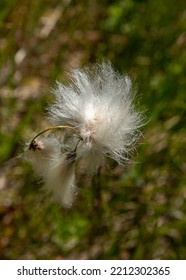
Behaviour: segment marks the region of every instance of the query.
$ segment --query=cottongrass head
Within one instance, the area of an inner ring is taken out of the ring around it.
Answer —
[[[76,162],[81,162],[81,158],[88,163],[87,170],[92,173],[105,164],[108,156],[120,164],[124,164],[134,147],[140,135],[139,129],[142,125],[142,114],[136,111],[133,102],[132,83],[128,75],[121,75],[113,69],[110,63],[103,63],[94,66],[92,69],[75,69],[70,72],[71,79],[71,83],[64,85],[58,82],[53,92],[55,99],[53,103],[48,107],[48,116],[49,120],[54,126],[39,133],[31,142],[26,152],[27,158],[32,164],[36,171],[41,174],[44,179],[46,189],[52,192],[55,199],[61,202],[63,206],[68,207],[72,205],[76,191],[75,184],[75,174]],[[36,139],[43,133],[58,128],[64,131],[68,131],[67,137],[63,137],[63,143],[61,143],[54,137],[44,137],[40,142]],[[67,147],[65,151],[64,147]]]
[[[42,179],[45,185],[46,191],[51,194],[53,201],[58,202],[67,208],[71,207],[74,199],[75,193],[75,166],[76,152],[62,152],[62,147],[60,143],[53,135],[49,137],[41,137],[40,141],[37,138],[32,140],[29,144],[26,145],[24,155],[25,160],[31,163],[36,175]]]
[[[72,83],[66,86],[58,82],[53,92],[55,99],[54,103],[48,108],[49,118],[53,125],[70,125],[76,128],[83,143],[82,148],[83,152],[85,151],[94,149],[95,154],[97,151],[97,159],[103,154],[112,158],[120,164],[121,164],[128,158],[128,154],[139,136],[139,131],[138,129],[141,125],[141,113],[135,111],[133,103],[132,84],[128,75],[121,76],[118,72],[114,71],[110,63],[103,63],[100,65],[96,65],[91,72],[87,69],[83,70],[77,69],[71,71]]]
[[[55,163],[56,159],[58,159],[61,152],[61,146],[59,141],[52,135],[49,137],[41,137],[38,141],[38,138],[34,139],[29,143],[26,144],[24,151],[24,159],[29,162],[30,162],[36,175],[43,178],[45,177],[47,173],[49,168]]]

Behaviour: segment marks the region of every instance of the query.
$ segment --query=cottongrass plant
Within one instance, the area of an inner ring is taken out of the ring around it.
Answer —
[[[90,69],[75,69],[70,72],[71,82],[67,86],[57,82],[53,92],[55,99],[52,105],[48,107],[48,118],[52,126],[37,134],[25,148],[25,157],[32,165],[37,175],[43,178],[47,190],[53,194],[54,199],[58,201],[65,207],[71,207],[76,193],[75,180],[75,173],[76,163],[83,159],[87,165],[87,172],[95,174],[97,170],[104,166],[108,156],[122,166],[128,160],[140,135],[139,129],[142,124],[142,118],[141,113],[135,110],[133,102],[132,84],[128,75],[121,75],[113,69],[110,63],[104,63],[96,65]],[[43,136],[46,131],[53,131],[52,135],[47,136]],[[53,132],[60,129],[62,138]]]

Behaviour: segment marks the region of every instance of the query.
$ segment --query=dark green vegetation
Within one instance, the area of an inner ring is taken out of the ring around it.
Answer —
[[[186,54],[185,50],[186,40],[186,12],[184,0],[126,0],[116,1],[24,0],[1,0],[0,5],[0,158],[1,165],[0,174],[0,259],[159,259],[186,259],[186,191],[184,174],[186,170],[185,155],[186,144],[184,127]],[[31,138],[34,134],[47,126],[44,116],[47,103],[50,99],[49,90],[57,79],[66,80],[64,72],[72,66],[81,66],[93,63],[108,58],[120,72],[129,73],[133,80],[138,93],[139,107],[146,112],[148,122],[143,130],[144,138],[138,148],[133,162],[123,170],[113,165],[113,170],[98,178],[94,178],[92,182],[82,174],[79,178],[79,194],[72,209],[61,209],[59,205],[52,204],[42,191],[42,184],[35,179],[31,167],[15,157],[23,152],[23,144]]]

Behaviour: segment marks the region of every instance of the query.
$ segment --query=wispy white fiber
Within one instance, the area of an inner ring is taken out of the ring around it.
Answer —
[[[29,144],[26,145],[24,155],[24,159],[29,162],[30,162],[37,176],[44,177],[45,177],[51,167],[59,157],[61,152],[61,146],[58,140],[53,136],[49,137],[41,137],[40,140],[34,140],[34,145],[36,145],[32,148],[31,149]]]
[[[58,161],[50,168],[46,177],[45,178],[45,184],[47,191],[49,191],[52,195],[53,199],[61,204],[65,207],[71,207],[74,199],[76,190],[75,185],[75,168],[74,163],[76,162],[72,161],[72,162],[67,159],[67,155],[65,153]]]
[[[31,148],[27,145],[24,156],[26,160],[30,162],[36,174],[44,180],[46,190],[51,193],[54,200],[59,202],[65,207],[71,207],[74,198],[75,190],[75,183],[74,160],[75,156],[69,159],[68,157],[68,153],[61,155],[61,146],[57,139],[53,137],[42,137],[41,140],[34,140],[34,143]]]

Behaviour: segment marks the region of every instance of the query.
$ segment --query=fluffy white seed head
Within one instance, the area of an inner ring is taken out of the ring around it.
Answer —
[[[59,202],[65,207],[71,207],[73,202],[76,191],[75,182],[75,164],[78,160],[79,165],[83,163],[88,165],[88,170],[91,174],[101,166],[105,165],[105,161],[107,156],[112,158],[120,164],[123,164],[132,150],[140,134],[138,128],[142,125],[141,114],[135,110],[133,102],[132,86],[130,78],[126,75],[122,76],[118,72],[114,71],[110,63],[103,63],[94,67],[90,71],[87,69],[83,70],[77,69],[71,71],[72,83],[66,86],[58,82],[53,92],[55,97],[54,103],[48,108],[49,118],[54,126],[44,130],[37,135],[25,149],[25,159],[31,163],[37,175],[43,178],[46,190],[52,194],[54,200]],[[50,137],[41,137],[46,131],[62,128],[62,137],[60,141],[53,135]]]
[[[132,87],[130,78],[126,75],[122,76],[117,72],[113,70],[112,66],[108,62],[94,67],[90,73],[88,70],[83,71],[78,69],[72,71],[71,74],[73,80],[72,84],[65,86],[58,82],[56,88],[53,92],[55,96],[55,102],[48,108],[50,121],[56,125],[70,125],[76,128],[83,141],[82,151],[94,149],[99,152],[97,154],[103,154],[111,157],[119,163],[122,163],[126,159],[128,154],[139,135],[138,129],[141,124],[141,117],[140,113],[136,112],[132,103]]]

